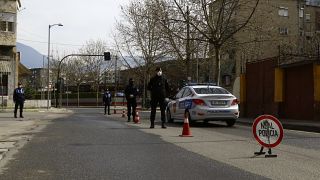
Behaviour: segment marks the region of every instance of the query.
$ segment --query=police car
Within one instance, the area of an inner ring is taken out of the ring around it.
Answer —
[[[190,122],[195,121],[202,121],[206,122],[211,121],[225,121],[228,126],[233,126],[239,116],[239,102],[236,97],[229,92],[225,89],[221,87],[212,85],[187,85],[182,88],[173,98],[168,104],[166,110],[166,117],[168,122],[172,122],[176,119],[183,120],[186,112]]]

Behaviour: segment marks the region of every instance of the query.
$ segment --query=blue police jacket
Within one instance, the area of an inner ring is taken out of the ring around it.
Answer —
[[[13,97],[13,101],[15,102],[22,103],[25,101],[25,97],[24,90],[23,88],[16,88],[14,91]]]

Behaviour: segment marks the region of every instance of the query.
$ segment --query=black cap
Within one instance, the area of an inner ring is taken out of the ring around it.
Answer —
[[[156,70],[156,71],[160,71],[161,69],[161,67],[157,67]]]
[[[23,84],[19,82],[18,85],[22,85]]]

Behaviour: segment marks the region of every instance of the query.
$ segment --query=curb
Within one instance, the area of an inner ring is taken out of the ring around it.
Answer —
[[[282,122],[282,125],[284,129],[295,130],[303,131],[312,132],[320,133],[320,127],[307,125],[295,124],[290,124],[286,122]],[[250,126],[252,126],[253,122],[244,121],[239,120],[237,121],[236,122],[236,123],[245,125]]]

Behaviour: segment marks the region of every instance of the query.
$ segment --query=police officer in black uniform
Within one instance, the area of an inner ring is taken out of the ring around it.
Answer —
[[[165,111],[166,105],[165,100],[169,91],[169,86],[166,78],[162,75],[162,71],[160,67],[156,68],[156,74],[155,76],[151,78],[150,82],[148,84],[148,89],[151,93],[151,112],[150,119],[151,123],[150,128],[154,128],[154,124],[156,112],[157,105],[159,104],[161,112],[161,114],[162,128],[166,128],[165,123]]]
[[[127,112],[128,122],[130,122],[130,116],[132,115],[134,121],[136,114],[136,108],[137,106],[136,97],[138,94],[138,89],[134,86],[134,82],[132,78],[129,79],[129,84],[126,86],[125,91],[125,95],[127,102]],[[131,107],[132,109],[132,114],[131,111]]]
[[[108,115],[110,115],[110,111],[111,99],[111,94],[107,88],[103,96],[104,110],[104,114],[105,116],[108,108]]]
[[[17,114],[18,106],[20,107],[20,118],[24,118],[23,115],[23,111],[24,103],[25,99],[24,90],[21,83],[19,83],[18,86],[19,87],[15,89],[13,95],[13,100],[15,104],[14,114],[14,118],[17,118]]]

